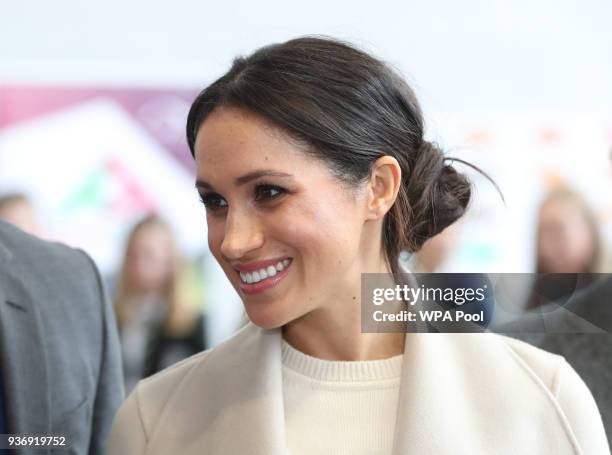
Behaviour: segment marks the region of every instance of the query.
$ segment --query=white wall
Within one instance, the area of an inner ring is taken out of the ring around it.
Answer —
[[[611,106],[612,102],[612,26],[612,3],[607,0],[519,0],[337,1],[324,0],[294,1],[222,1],[80,0],[3,0],[0,10],[0,80],[17,82],[30,81],[57,81],[152,84],[199,86],[224,71],[235,54],[248,52],[264,44],[310,33],[328,34],[360,43],[395,64],[415,82],[429,113],[474,109],[517,109],[563,105],[589,107]]]

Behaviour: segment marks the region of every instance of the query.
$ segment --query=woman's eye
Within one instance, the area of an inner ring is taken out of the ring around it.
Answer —
[[[215,193],[210,193],[208,194],[200,194],[200,199],[203,205],[209,210],[216,210],[221,209],[227,207],[227,202],[219,195]]]
[[[271,185],[263,184],[257,186],[255,190],[255,199],[259,201],[264,200],[270,200],[275,198],[285,193],[287,191],[282,188],[277,186]]]

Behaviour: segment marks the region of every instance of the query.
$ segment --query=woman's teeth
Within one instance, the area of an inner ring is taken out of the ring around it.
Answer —
[[[289,259],[284,259],[273,266],[271,265],[265,268],[260,269],[256,271],[250,272],[240,272],[240,277],[242,282],[249,284],[256,283],[258,282],[274,276],[279,272],[283,270],[289,265],[290,261]]]

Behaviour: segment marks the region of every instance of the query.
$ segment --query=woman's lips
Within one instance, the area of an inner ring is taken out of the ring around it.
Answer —
[[[279,262],[286,260],[291,260],[290,257],[283,256],[266,260],[248,263],[242,264],[232,264],[234,269],[240,272],[251,272],[255,271],[275,265]]]
[[[238,268],[238,277],[240,284],[240,290],[246,294],[259,294],[277,285],[287,274],[292,262],[292,258],[285,258],[277,261],[278,262],[268,261],[263,261],[257,264],[263,265],[259,269],[255,269],[251,272],[248,272],[249,276],[245,277],[247,272],[240,272]],[[258,272],[266,269],[270,270],[270,269],[274,268],[274,274],[267,273],[268,275],[266,278],[262,279]],[[243,281],[243,277],[248,280],[259,277],[260,281],[250,283]],[[282,264],[282,270],[277,270],[280,268],[279,263]],[[265,263],[268,265],[264,267]]]

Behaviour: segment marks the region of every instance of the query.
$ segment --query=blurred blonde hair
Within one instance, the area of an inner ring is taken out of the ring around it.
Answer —
[[[548,205],[554,203],[559,203],[576,208],[588,227],[593,244],[593,254],[585,270],[579,271],[582,273],[595,273],[601,269],[603,256],[603,246],[596,216],[584,197],[569,187],[563,186],[559,186],[551,191],[545,198],[540,205],[538,212],[538,231],[539,233],[540,216],[542,209]],[[544,272],[539,253],[540,241],[538,234],[536,253],[536,269],[538,273]]]
[[[182,335],[193,329],[197,315],[197,310],[188,299],[183,299],[179,284],[179,275],[184,266],[183,261],[178,252],[172,230],[168,223],[157,215],[151,214],[146,216],[133,226],[128,235],[116,290],[114,301],[114,307],[118,325],[120,329],[124,326],[128,312],[127,310],[135,290],[127,269],[128,256],[138,235],[145,230],[153,227],[161,229],[166,232],[171,242],[174,261],[171,271],[171,275],[165,284],[161,296],[167,304],[163,325],[167,333],[174,335]]]

